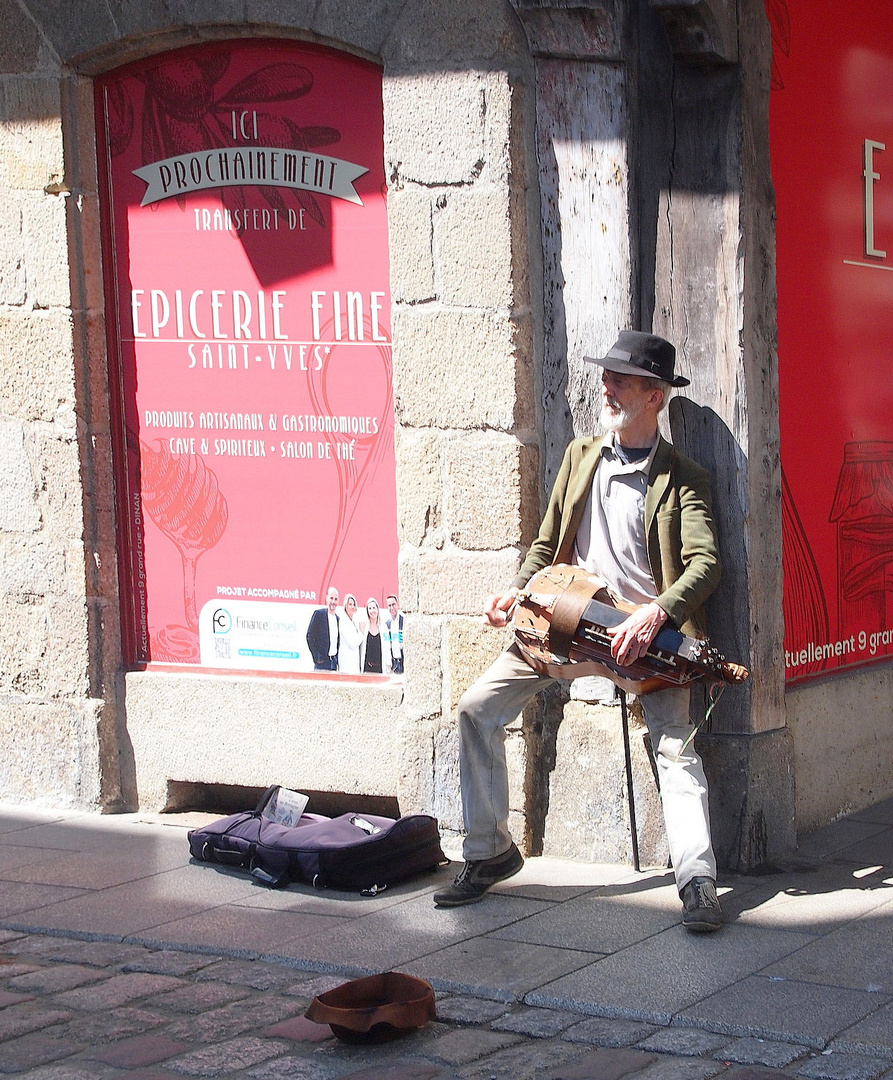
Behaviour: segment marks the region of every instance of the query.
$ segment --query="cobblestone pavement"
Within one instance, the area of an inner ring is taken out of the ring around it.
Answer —
[[[669,872],[531,858],[520,873],[471,908],[435,909],[430,895],[456,871],[447,867],[370,898],[298,887],[268,890],[235,871],[189,860],[185,834],[197,821],[175,815],[93,815],[75,811],[0,806],[0,1074],[39,1080],[181,1080],[188,1076],[244,1080],[617,1080],[778,1080],[893,1080],[893,799],[804,838],[796,859],[762,876],[728,877],[720,882],[727,926],[717,935],[687,935],[679,925],[679,899]],[[359,974],[399,970],[427,979],[437,991],[437,1018],[419,1031],[378,1045],[345,1043],[303,1016],[312,997]]]
[[[377,1045],[351,1044],[335,1039],[328,1028],[305,1020],[303,1013],[313,996],[345,981],[343,977],[302,971],[290,965],[101,940],[0,931],[0,1074],[16,1074],[34,1080],[181,1080],[185,1077],[221,1077],[254,1080],[548,1080],[707,1080],[778,1080],[783,1076],[814,1080],[876,1080],[893,1077],[893,1061],[849,1053],[826,1054],[795,1044],[726,1036],[684,1027],[661,1027],[631,1020],[609,1019],[455,994],[438,994],[437,1019],[418,1032]]]

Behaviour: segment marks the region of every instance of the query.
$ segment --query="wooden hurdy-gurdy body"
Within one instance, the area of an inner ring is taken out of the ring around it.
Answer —
[[[530,579],[513,609],[511,619],[516,641],[527,662],[536,670],[556,678],[569,679],[590,675],[605,676],[626,691],[640,695],[672,686],[683,686],[700,679],[716,683],[741,683],[748,677],[748,669],[728,661],[704,639],[692,638],[666,625],[660,630],[644,655],[629,665],[620,665],[611,657],[611,640],[607,629],[622,622],[636,608],[611,596],[602,580],[579,567],[560,564],[542,569]]]

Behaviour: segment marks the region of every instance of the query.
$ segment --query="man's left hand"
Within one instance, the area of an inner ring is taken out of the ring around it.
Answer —
[[[621,666],[630,664],[645,654],[651,642],[669,617],[657,603],[652,602],[639,607],[622,622],[616,626],[607,628],[607,632],[611,639],[611,655]]]

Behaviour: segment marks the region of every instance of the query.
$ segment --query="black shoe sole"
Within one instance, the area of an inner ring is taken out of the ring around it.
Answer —
[[[683,926],[688,932],[695,933],[708,933],[717,931],[722,928],[723,923],[712,923],[700,921],[698,922],[683,922]]]
[[[453,907],[464,906],[481,901],[492,887],[516,875],[523,868],[524,862],[522,858],[520,864],[511,871],[485,887],[479,894],[468,897],[451,898],[444,894],[440,894],[440,899],[436,893],[433,899],[436,907]]]

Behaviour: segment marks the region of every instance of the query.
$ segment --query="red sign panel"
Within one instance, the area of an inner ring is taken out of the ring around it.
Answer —
[[[359,630],[376,636],[376,611],[396,589],[397,556],[394,443],[381,69],[357,58],[304,43],[245,40],[213,43],[165,54],[114,72],[96,83],[113,381],[119,415],[119,511],[130,661],[192,664],[233,670],[312,671],[315,666],[307,643],[307,625],[331,588],[357,599],[358,614],[339,606],[332,656]],[[365,643],[340,666],[354,673],[366,654]],[[390,648],[369,647],[383,659],[372,671],[388,671]]]
[[[854,0],[846,5],[817,5],[809,0],[766,0],[773,36],[773,85],[771,97],[771,161],[777,200],[777,266],[781,445],[783,484],[785,663],[789,682],[846,669],[893,656],[893,348],[893,116],[889,106],[893,71],[893,8],[884,0]]]

